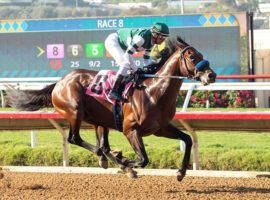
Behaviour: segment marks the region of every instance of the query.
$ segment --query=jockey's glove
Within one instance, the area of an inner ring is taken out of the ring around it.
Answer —
[[[138,68],[134,73],[135,80],[141,79],[144,78],[144,74],[146,73],[144,69],[142,68]]]
[[[150,59],[144,59],[143,62],[144,67],[150,65],[152,62],[152,60]]]
[[[154,65],[158,63],[158,59],[156,58],[152,58],[144,61],[144,65],[143,68],[148,67]]]
[[[135,72],[135,74],[142,75],[146,73],[145,69],[143,68],[138,68]]]
[[[153,74],[157,72],[158,69],[159,68],[154,65],[149,65],[151,66],[143,67],[144,74]]]

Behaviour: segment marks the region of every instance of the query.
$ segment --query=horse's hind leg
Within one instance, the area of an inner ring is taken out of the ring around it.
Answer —
[[[109,143],[108,138],[109,129],[105,127],[99,126],[95,126],[96,131],[96,135],[97,143],[101,142],[99,143],[97,147],[93,145],[90,144],[82,139],[79,134],[80,124],[81,126],[81,121],[77,119],[77,123],[71,124],[70,125],[70,130],[68,140],[70,143],[75,144],[84,148],[94,153],[99,156],[100,156],[100,166],[104,168],[108,168],[108,164],[105,163],[108,162],[106,157],[107,157],[112,161],[117,164],[122,168],[126,167],[125,166],[123,162],[120,158],[115,157],[110,151]]]
[[[82,147],[100,156],[102,153],[101,151],[96,148],[97,147],[83,140],[80,135],[79,132],[81,125],[81,120],[78,116],[78,118],[72,122],[70,122],[70,128],[68,140],[71,144],[74,144]]]
[[[84,89],[82,85],[78,82],[72,79],[62,79],[55,87],[52,93],[52,102],[56,111],[58,111],[63,117],[69,121],[70,128],[69,133],[68,140],[71,144],[75,144],[88,150],[100,156],[102,155],[102,151],[95,146],[83,140],[80,135],[80,131],[81,123],[84,118],[84,108],[85,110],[84,101]]]
[[[104,153],[108,159],[109,158],[111,161],[120,166],[120,168],[124,168],[126,167],[124,161],[120,158],[117,157],[110,152],[110,150],[108,151],[106,150],[110,149],[109,147],[108,134],[109,130],[106,128],[100,126],[97,130],[98,130],[98,134],[101,142],[103,139],[103,146],[108,148],[103,149],[90,144],[82,139],[79,132],[80,131],[81,123],[81,117],[78,113],[75,118],[72,118],[77,120],[69,120],[70,124],[70,126],[68,140],[71,144],[75,144],[88,150],[94,153],[99,156],[103,156],[99,159],[105,160],[106,162],[106,158],[104,157]]]
[[[97,126],[95,126],[96,137],[97,145],[96,145],[100,150],[101,148],[102,154],[100,155],[99,162],[99,166],[105,169],[109,168],[108,167],[108,160],[105,154],[108,152],[110,152],[110,147],[108,138],[109,130],[107,127]]]

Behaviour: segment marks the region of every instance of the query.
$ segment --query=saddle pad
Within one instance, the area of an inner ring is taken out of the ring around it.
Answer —
[[[93,81],[86,90],[86,94],[90,96],[97,97],[97,98],[105,100],[111,103],[111,104],[115,104],[115,100],[110,100],[112,99],[108,98],[108,94],[111,90],[115,81],[115,79],[116,71],[110,70],[100,70],[96,76],[94,77]],[[103,81],[99,83],[101,83],[101,89],[100,93],[96,93],[98,92],[92,90],[91,88],[93,85],[94,84],[98,84],[98,80],[99,80],[101,76],[105,77],[107,78]],[[128,82],[125,86],[124,93],[123,91],[123,96],[126,96],[127,93],[132,86],[133,84],[132,82]],[[122,99],[124,99],[123,97]],[[123,103],[122,101],[121,103]]]

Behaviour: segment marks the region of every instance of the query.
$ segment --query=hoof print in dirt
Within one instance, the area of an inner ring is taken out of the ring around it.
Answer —
[[[43,186],[38,184],[34,184],[34,185],[27,186],[23,186],[18,189],[22,190],[38,190],[47,189]]]

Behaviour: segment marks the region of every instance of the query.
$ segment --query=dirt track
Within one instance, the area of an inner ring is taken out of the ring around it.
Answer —
[[[40,200],[47,199],[97,199],[111,200],[115,199],[119,200],[136,199],[140,200],[145,199],[165,200],[172,199],[222,199],[249,199],[270,200],[270,178],[213,178],[191,177],[187,177],[180,183],[176,181],[176,177],[152,176],[142,176],[137,179],[131,179],[122,174],[116,175],[71,174],[32,173],[0,172],[0,185],[0,199],[24,199],[36,199]]]

